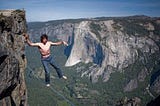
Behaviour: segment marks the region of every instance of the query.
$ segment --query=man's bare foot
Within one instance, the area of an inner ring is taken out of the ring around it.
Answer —
[[[68,78],[66,76],[62,76],[62,78],[66,80]]]
[[[50,87],[50,84],[46,84],[47,87]]]

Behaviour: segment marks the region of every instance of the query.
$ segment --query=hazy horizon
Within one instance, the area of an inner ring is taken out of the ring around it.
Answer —
[[[148,15],[140,14],[136,14],[138,15],[133,15],[119,16],[104,16],[96,17],[82,18],[73,18],[59,19],[54,19],[42,21],[27,21],[27,23],[38,22],[43,22],[56,21],[66,20],[70,20],[83,19],[90,19],[103,18],[110,18],[114,17],[112,18],[119,17],[128,17],[132,16],[130,17],[135,16],[144,16],[142,15],[146,16]],[[147,16],[152,18],[153,17],[157,18],[160,18],[160,16],[149,16]]]
[[[0,0],[0,4],[1,2],[0,9],[24,9],[26,12],[26,16],[27,22],[44,22],[52,20],[72,19],[87,18],[106,17],[114,17],[127,16],[140,15],[144,15],[152,17],[159,17],[160,15],[160,1],[155,0],[149,1],[151,0],[140,0],[142,1],[136,0],[133,1],[123,0],[76,0],[29,0],[25,1],[17,0],[12,1]]]

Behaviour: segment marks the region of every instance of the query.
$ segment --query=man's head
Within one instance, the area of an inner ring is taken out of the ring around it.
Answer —
[[[46,34],[42,34],[40,38],[41,42],[42,43],[46,44],[48,40],[48,36]]]

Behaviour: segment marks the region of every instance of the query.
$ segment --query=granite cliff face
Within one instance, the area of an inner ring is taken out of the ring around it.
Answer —
[[[91,21],[85,21],[81,22],[74,32],[74,44],[71,51],[65,66],[71,66],[76,64],[79,62],[86,62],[84,63],[92,62],[96,64],[96,68],[93,68],[90,70],[85,71],[82,75],[86,75],[90,77],[91,77],[93,82],[97,82],[99,76],[103,76],[103,80],[106,81],[109,79],[110,73],[111,73],[115,72],[113,70],[115,69],[121,71],[125,68],[134,63],[137,58],[138,60],[139,53],[137,52],[147,53],[151,53],[151,54],[157,51],[159,51],[159,47],[158,46],[152,38],[146,37],[141,37],[144,36],[137,32],[137,36],[131,35],[127,33],[125,33],[124,26],[119,23],[112,20],[109,20],[105,21],[101,21],[97,22]],[[149,31],[147,29],[148,33],[148,37],[150,34]],[[119,29],[113,28],[115,27],[119,27]]]
[[[22,33],[26,32],[26,28],[25,11],[23,10],[0,10],[0,105],[5,106],[27,106],[27,93],[24,76],[24,72],[26,65],[26,60],[24,52],[25,45],[23,35],[22,37]]]
[[[94,63],[90,68],[86,70],[77,68],[77,72],[80,72],[82,77],[86,76],[92,80],[92,82],[97,82],[101,77],[104,82],[106,82],[109,80],[112,73],[118,72],[126,74],[131,77],[126,78],[123,90],[125,92],[130,92],[137,88],[138,88],[139,83],[143,83],[147,77],[149,77],[157,71],[156,67],[158,66],[160,59],[159,55],[160,51],[160,34],[159,30],[160,26],[160,18],[153,18],[145,16],[134,16],[132,17],[128,17],[93,19],[72,20],[56,21],[52,21],[41,23],[37,23],[38,28],[34,26],[37,24],[31,23],[29,25],[29,32],[35,40],[38,36],[38,40],[40,34],[45,33],[52,37],[63,40],[67,41],[70,45],[66,48],[65,53],[68,58],[65,65],[68,66],[72,66],[77,64],[81,62],[86,63]],[[155,92],[159,92],[158,88],[159,82],[159,77],[153,77],[155,78],[149,85],[149,89],[151,89]],[[148,89],[148,87],[145,88]]]

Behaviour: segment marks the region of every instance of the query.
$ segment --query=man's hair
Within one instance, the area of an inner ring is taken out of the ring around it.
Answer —
[[[48,36],[46,34],[42,34],[40,38],[40,39],[42,43],[43,39],[47,39],[48,41]]]

